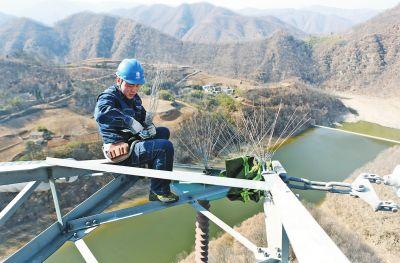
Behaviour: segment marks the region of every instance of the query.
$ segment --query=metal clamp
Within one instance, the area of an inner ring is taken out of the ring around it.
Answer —
[[[383,178],[382,177],[375,174],[366,173],[362,173],[364,174],[359,175],[366,179],[370,181],[371,183],[380,184],[383,182]]]
[[[330,192],[331,193],[348,194],[354,197],[358,197],[373,207],[374,211],[384,211],[397,212],[400,206],[392,201],[381,201],[377,195],[371,183],[380,184],[383,182],[387,185],[394,185],[397,181],[394,183],[388,179],[385,179],[375,174],[365,173],[360,174],[353,183],[339,182],[331,182],[313,181],[303,178],[288,176],[281,164],[272,162],[273,168],[283,181],[291,188],[303,190],[314,190]],[[393,173],[395,175],[396,168]],[[400,172],[400,165],[398,169]]]
[[[270,263],[274,263],[281,262],[281,259],[282,257],[280,249],[271,249],[263,247],[258,247],[256,252],[255,255],[256,262]]]
[[[379,205],[378,211],[389,211],[394,213],[398,212],[399,208],[399,205],[391,201],[382,201]]]

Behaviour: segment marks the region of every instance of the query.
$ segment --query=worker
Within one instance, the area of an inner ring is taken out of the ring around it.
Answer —
[[[95,119],[98,123],[99,129],[103,142],[103,153],[108,160],[119,165],[141,167],[147,166],[152,169],[161,170],[172,171],[174,151],[173,145],[169,140],[170,133],[168,128],[164,127],[154,127],[152,113],[146,112],[138,93],[139,89],[145,82],[144,71],[142,66],[138,60],[134,59],[124,59],[119,65],[116,74],[116,83],[112,86],[108,88],[98,96],[94,114]],[[170,191],[170,180],[151,178],[149,201],[159,201],[165,203],[169,203],[178,201],[179,197]]]

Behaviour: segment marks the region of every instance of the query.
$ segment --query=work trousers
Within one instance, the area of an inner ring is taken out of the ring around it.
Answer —
[[[156,136],[153,138],[144,140],[136,143],[132,152],[131,156],[121,164],[126,166],[143,167],[146,165],[151,169],[159,170],[172,171],[173,167],[174,150],[173,145],[169,140],[170,134],[169,129],[165,127],[156,127]],[[170,180],[166,180],[154,178],[151,178],[150,190],[157,194],[164,194],[170,192]]]

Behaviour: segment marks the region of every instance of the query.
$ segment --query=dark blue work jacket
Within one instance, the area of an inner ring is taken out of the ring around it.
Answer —
[[[146,114],[144,107],[142,105],[142,101],[138,95],[136,94],[134,98],[130,99],[126,98],[116,85],[113,85],[105,90],[105,91],[98,96],[94,114],[94,117],[99,126],[99,131],[105,144],[110,143],[114,143],[123,141],[126,142],[131,138],[133,134],[129,132],[123,131],[131,128],[133,118],[139,122],[145,127],[144,123]]]

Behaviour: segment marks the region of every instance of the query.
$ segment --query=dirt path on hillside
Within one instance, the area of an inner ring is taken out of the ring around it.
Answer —
[[[337,94],[344,104],[348,107],[350,107],[357,111],[358,115],[348,115],[345,121],[353,122],[361,120],[378,124],[389,127],[400,129],[400,97],[381,98],[365,95],[357,95],[345,93],[337,93]]]

